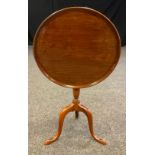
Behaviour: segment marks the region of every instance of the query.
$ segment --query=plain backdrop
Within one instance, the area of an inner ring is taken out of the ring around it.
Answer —
[[[38,27],[44,19],[48,17],[49,15],[58,10],[62,9],[66,7],[79,6],[85,7],[89,7],[98,11],[102,13],[106,16],[113,22],[117,29],[119,33],[121,40],[122,45],[123,47],[126,43],[126,0],[80,0],[29,0],[28,7],[28,35],[29,45],[31,45],[35,34]]]

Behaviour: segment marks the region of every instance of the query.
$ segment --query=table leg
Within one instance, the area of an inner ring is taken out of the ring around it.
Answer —
[[[68,113],[72,111],[74,111],[74,104],[70,104],[70,105],[66,107],[60,112],[59,117],[59,121],[58,130],[55,135],[51,138],[45,141],[44,144],[47,145],[51,144],[52,143],[58,139],[62,131],[62,130],[64,119],[67,114]]]
[[[64,120],[66,115],[70,112],[75,111],[76,117],[77,119],[79,112],[82,112],[87,116],[89,127],[90,132],[93,138],[98,142],[104,145],[108,144],[107,143],[104,139],[99,138],[94,134],[93,127],[93,119],[92,114],[88,109],[88,108],[78,103],[79,104],[73,103],[63,109],[60,113],[59,116],[59,121],[58,130],[55,135],[51,138],[45,141],[44,144],[47,145],[51,144],[52,143],[58,139],[61,134]]]
[[[75,111],[75,117],[77,120],[79,116],[79,112],[77,111]]]
[[[104,145],[108,144],[107,143],[104,139],[100,138],[99,138],[94,134],[93,127],[93,119],[92,114],[88,109],[88,108],[80,104],[79,103],[78,110],[86,114],[88,120],[89,128],[91,134],[94,139],[98,142]]]

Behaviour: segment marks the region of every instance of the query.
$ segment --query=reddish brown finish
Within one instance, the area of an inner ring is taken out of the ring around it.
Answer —
[[[74,98],[72,103],[66,107],[60,112],[59,117],[59,123],[58,130],[55,135],[51,138],[45,141],[44,144],[47,145],[51,144],[52,143],[58,139],[61,134],[64,120],[65,116],[70,112],[76,111],[81,112],[82,112],[87,116],[89,127],[90,132],[93,138],[98,142],[104,145],[108,143],[103,139],[99,138],[94,134],[93,127],[93,120],[92,113],[87,109],[89,108],[87,108],[81,104],[80,103],[79,99],[78,101],[78,96],[76,99],[75,96],[77,96],[78,93],[79,95],[80,90],[78,89],[75,90],[73,90]]]
[[[77,88],[87,87],[96,84],[106,78],[112,71],[116,65],[118,61],[120,54],[120,41],[118,33],[113,25],[105,16],[98,12],[91,9],[85,8],[74,7],[72,8],[64,9],[55,13],[50,16],[42,23],[37,32],[35,37],[34,44],[34,55],[38,65],[41,70],[49,79],[58,84],[66,87]]]
[[[112,72],[116,65],[119,59],[120,55],[120,41],[118,33],[114,26],[105,16],[98,12],[94,10],[87,8],[75,7],[71,7],[59,11],[46,18],[39,28],[36,34],[34,41],[34,53],[35,59],[40,69],[44,74],[47,77],[52,81],[62,86],[67,87],[73,88],[73,94],[74,98],[71,104],[63,109],[60,113],[59,118],[59,123],[58,130],[54,137],[45,141],[46,145],[50,144],[58,139],[62,131],[63,124],[65,116],[70,112],[74,112],[77,119],[79,112],[85,113],[88,119],[89,128],[92,136],[96,141],[102,144],[106,144],[106,141],[97,137],[94,133],[93,129],[93,125],[92,114],[87,108],[80,104],[80,101],[78,100],[80,92],[80,88],[88,87],[97,84],[103,80]]]

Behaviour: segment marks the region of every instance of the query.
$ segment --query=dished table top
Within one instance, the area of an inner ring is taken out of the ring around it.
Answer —
[[[34,53],[35,59],[39,67],[46,77],[47,76],[50,80],[62,86],[74,88],[79,88],[91,86],[97,84],[103,80],[112,72],[116,65],[119,59],[120,55],[120,41],[118,33],[114,26],[105,16],[98,12],[94,10],[88,8],[74,7],[63,9],[51,15],[45,19],[38,29],[34,41]]]

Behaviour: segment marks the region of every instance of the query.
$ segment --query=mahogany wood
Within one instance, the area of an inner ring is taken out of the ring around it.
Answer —
[[[98,142],[104,145],[108,143],[103,139],[99,138],[94,134],[93,127],[93,119],[92,114],[84,105],[80,104],[80,102],[77,97],[76,99],[75,96],[77,96],[78,93],[79,95],[80,89],[73,89],[74,98],[72,103],[66,107],[60,112],[59,117],[59,123],[58,130],[55,135],[51,138],[45,141],[44,144],[47,145],[48,145],[52,143],[58,139],[61,134],[64,120],[65,116],[70,112],[76,111],[81,112],[82,112],[87,116],[89,127],[90,132],[93,138]]]
[[[120,55],[120,39],[118,33],[116,29],[109,19],[102,14],[96,11],[89,8],[77,7],[72,7],[70,8],[66,8],[56,12],[44,20],[38,29],[35,37],[33,45],[34,49],[34,56],[39,68],[47,78],[59,85],[66,87],[73,88],[73,94],[74,98],[71,104],[62,110],[59,115],[59,121],[58,130],[55,135],[51,138],[45,141],[46,145],[50,144],[58,139],[62,131],[63,124],[65,116],[70,112],[75,112],[75,117],[78,118],[79,112],[83,112],[88,118],[89,129],[92,136],[96,141],[102,144],[106,144],[106,141],[97,137],[94,133],[93,128],[93,123],[92,114],[86,107],[81,104],[79,100],[80,88],[88,87],[96,84],[100,82],[106,78],[114,69],[118,62]]]
[[[77,111],[75,111],[75,118],[78,118],[79,116],[79,112]]]
[[[60,85],[65,87],[78,88],[88,87],[96,84],[100,82],[108,76],[112,72],[116,65],[119,59],[120,55],[120,39],[117,31],[113,24],[102,14],[98,12],[91,9],[78,7],[73,7],[71,8],[63,9],[53,14],[43,21],[38,30],[35,36],[34,43],[34,55],[37,63],[42,72],[51,80],[56,83]]]

